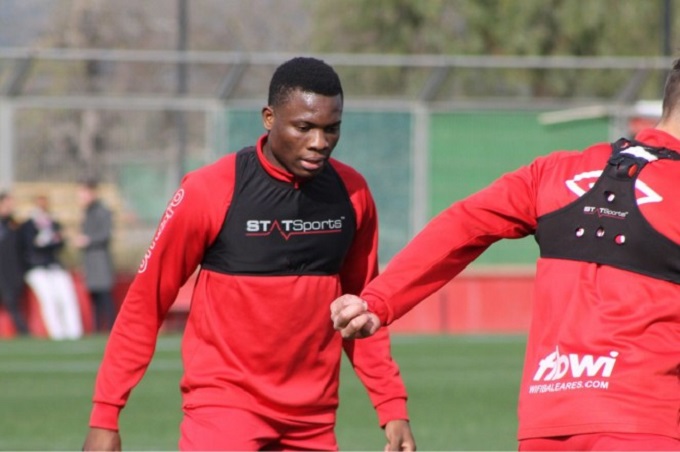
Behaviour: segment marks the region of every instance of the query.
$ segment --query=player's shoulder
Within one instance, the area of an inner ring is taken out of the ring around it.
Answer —
[[[351,166],[336,159],[330,157],[330,162],[332,166],[349,189],[367,189],[368,185],[364,176],[357,170]]]
[[[544,168],[572,166],[572,165],[581,166],[583,165],[588,166],[594,165],[601,166],[605,163],[611,154],[612,148],[611,143],[605,142],[598,142],[583,149],[573,150],[557,150],[536,159],[535,163]]]
[[[235,165],[236,159],[238,153],[234,152],[235,153],[230,153],[223,156],[211,163],[209,163],[191,172],[199,175],[206,176],[215,173],[219,174],[221,172],[227,170]]]
[[[229,196],[232,191],[235,178],[235,171],[236,153],[231,153],[219,158],[215,161],[193,170],[187,173],[182,180],[182,188],[186,193],[193,194],[201,198],[214,199],[222,194]]]
[[[224,176],[229,176],[235,174],[235,165],[237,153],[231,153],[221,157],[215,161],[191,171],[185,176],[185,180],[203,184],[210,184],[217,180],[224,180]]]

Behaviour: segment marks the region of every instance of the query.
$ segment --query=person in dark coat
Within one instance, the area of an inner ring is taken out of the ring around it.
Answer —
[[[74,238],[74,245],[82,250],[82,262],[86,286],[89,292],[94,308],[94,322],[95,330],[99,332],[110,331],[117,313],[112,294],[112,290],[114,282],[114,268],[110,245],[113,227],[112,212],[98,197],[97,182],[89,179],[80,184],[78,190],[78,197],[81,205],[84,210],[84,215],[81,227],[81,232]]]
[[[29,335],[29,330],[27,322],[21,310],[21,302],[24,286],[24,264],[22,258],[21,242],[19,235],[19,223],[13,218],[14,203],[12,195],[8,192],[0,192],[0,301],[10,315],[18,335]]]

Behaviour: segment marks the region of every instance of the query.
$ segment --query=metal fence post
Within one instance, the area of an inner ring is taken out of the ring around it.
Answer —
[[[14,145],[13,108],[12,102],[5,98],[0,98],[0,188],[9,189],[13,183],[14,179],[14,168],[13,159]]]
[[[424,227],[428,220],[429,208],[429,155],[430,151],[429,146],[429,121],[430,111],[426,104],[419,102],[415,102],[411,110],[413,131],[412,136],[412,163],[413,167],[412,206],[412,218],[410,227],[409,236],[412,237]]]

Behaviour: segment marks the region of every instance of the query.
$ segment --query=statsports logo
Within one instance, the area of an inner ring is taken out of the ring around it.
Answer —
[[[245,227],[246,236],[254,237],[261,236],[268,236],[277,231],[285,240],[297,235],[325,234],[329,234],[342,232],[345,217],[341,217],[336,219],[313,220],[295,219],[255,220],[247,220]]]
[[[599,217],[605,217],[617,219],[624,219],[628,216],[629,212],[627,211],[618,211],[602,207],[588,206],[583,207],[583,214],[593,215],[595,214]]]

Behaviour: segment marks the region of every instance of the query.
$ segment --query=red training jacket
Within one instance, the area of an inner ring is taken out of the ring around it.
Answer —
[[[356,215],[356,229],[353,243],[338,275],[244,276],[200,270],[192,297],[191,308],[182,343],[184,373],[181,383],[184,407],[226,405],[281,419],[303,419],[310,422],[334,422],[338,399],[339,373],[342,347],[368,392],[382,425],[393,419],[407,419],[406,392],[396,363],[392,360],[388,333],[384,332],[369,341],[345,341],[334,331],[329,316],[329,306],[333,299],[346,292],[358,294],[377,273],[377,214],[369,188],[361,174],[332,158],[330,163],[344,182]],[[205,252],[220,231],[232,199],[236,167],[236,154],[230,154],[211,164],[188,174],[168,206],[121,308],[108,342],[96,382],[90,426],[117,430],[119,413],[133,388],[142,377],[152,358],[159,329],[180,288],[202,261]],[[292,175],[273,167],[261,153],[266,134],[257,143],[257,154],[260,164],[272,178],[288,183],[294,183]]]
[[[605,265],[562,259],[540,258],[538,262],[533,299],[533,310],[519,399],[519,439],[601,432],[626,432],[656,434],[680,438],[680,285]],[[493,243],[499,240],[524,237],[536,232],[537,218],[571,203],[589,189],[601,173],[611,153],[610,143],[601,143],[582,151],[561,151],[537,159],[529,165],[503,176],[484,190],[453,204],[436,217],[389,264],[385,271],[365,288],[361,295],[384,324],[390,324],[454,277]],[[650,163],[642,170],[636,185],[637,202],[643,215],[655,229],[676,243],[680,243],[680,204],[680,161],[658,160]],[[635,138],[649,146],[680,150],[680,141],[660,130],[646,129]]]

